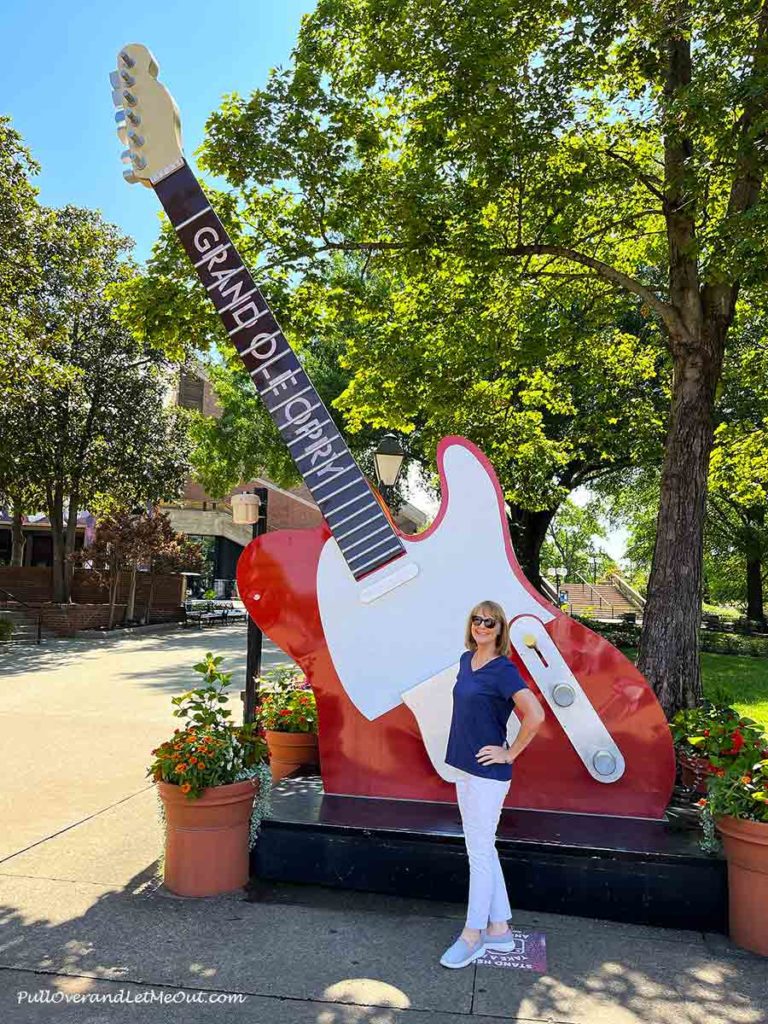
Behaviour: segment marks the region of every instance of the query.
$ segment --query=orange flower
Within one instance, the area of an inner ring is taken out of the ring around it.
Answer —
[[[703,798],[696,802],[696,806],[703,807],[707,806],[708,801]]]
[[[747,785],[751,784],[753,778],[749,775],[747,774],[741,777],[741,782]]]
[[[191,784],[189,783],[185,783],[180,786],[181,793],[187,794],[191,789]]]
[[[179,773],[183,773],[187,770],[187,766],[183,761],[175,766],[175,772]]]
[[[204,770],[206,766],[204,762],[197,760],[197,765],[198,769],[203,770]]]
[[[184,745],[180,743],[176,743],[175,745],[174,743],[174,749],[177,750],[181,750],[183,746]]]

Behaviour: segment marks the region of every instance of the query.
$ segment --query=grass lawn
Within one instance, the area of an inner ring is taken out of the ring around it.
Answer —
[[[768,659],[743,656],[701,653],[703,683],[705,695],[711,699],[718,699],[730,704],[740,713],[759,722],[768,734]],[[625,649],[624,653],[634,661],[636,650]]]

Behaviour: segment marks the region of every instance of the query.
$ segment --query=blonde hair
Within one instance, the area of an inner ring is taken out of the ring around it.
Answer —
[[[508,656],[510,652],[510,642],[508,621],[503,608],[497,602],[485,600],[479,603],[473,607],[468,616],[465,633],[465,647],[472,652],[476,651],[477,645],[472,636],[472,617],[481,614],[494,617],[497,623],[501,623],[501,629],[496,638],[496,650],[500,655]]]

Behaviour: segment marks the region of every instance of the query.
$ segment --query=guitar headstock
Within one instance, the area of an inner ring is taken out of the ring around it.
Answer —
[[[110,73],[113,101],[118,110],[115,116],[118,136],[127,148],[122,155],[123,160],[131,166],[123,173],[129,183],[140,182],[149,188],[182,165],[184,158],[182,149],[181,126],[178,108],[169,92],[157,79],[159,67],[150,51],[142,44],[128,44],[119,51],[116,70]]]

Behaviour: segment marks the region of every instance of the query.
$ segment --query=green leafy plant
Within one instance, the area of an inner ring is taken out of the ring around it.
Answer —
[[[261,698],[257,713],[257,720],[265,730],[293,733],[312,733],[317,731],[318,726],[316,700],[306,677],[297,669],[292,666],[276,666],[259,678]]]
[[[222,672],[219,667],[224,658],[208,652],[203,661],[193,667],[202,676],[204,684],[172,699],[174,717],[189,720],[184,729],[175,729],[173,737],[152,751],[154,759],[145,773],[156,780],[178,785],[189,799],[197,799],[206,788],[242,781],[257,774],[260,765],[266,762],[268,752],[259,723],[238,726],[229,721],[233,712],[224,706],[228,701],[226,690],[232,674]]]
[[[708,785],[708,797],[698,802],[714,818],[726,815],[746,820],[768,823],[768,759],[762,758],[756,761],[752,758],[742,756],[723,774],[710,777]]]
[[[708,759],[716,774],[722,774],[731,767],[735,759],[741,760],[745,758],[755,760],[761,756],[766,746],[766,739],[760,726],[751,719],[739,715],[733,708],[704,702],[701,707],[683,710],[674,717],[671,726],[674,739],[682,752]]]

